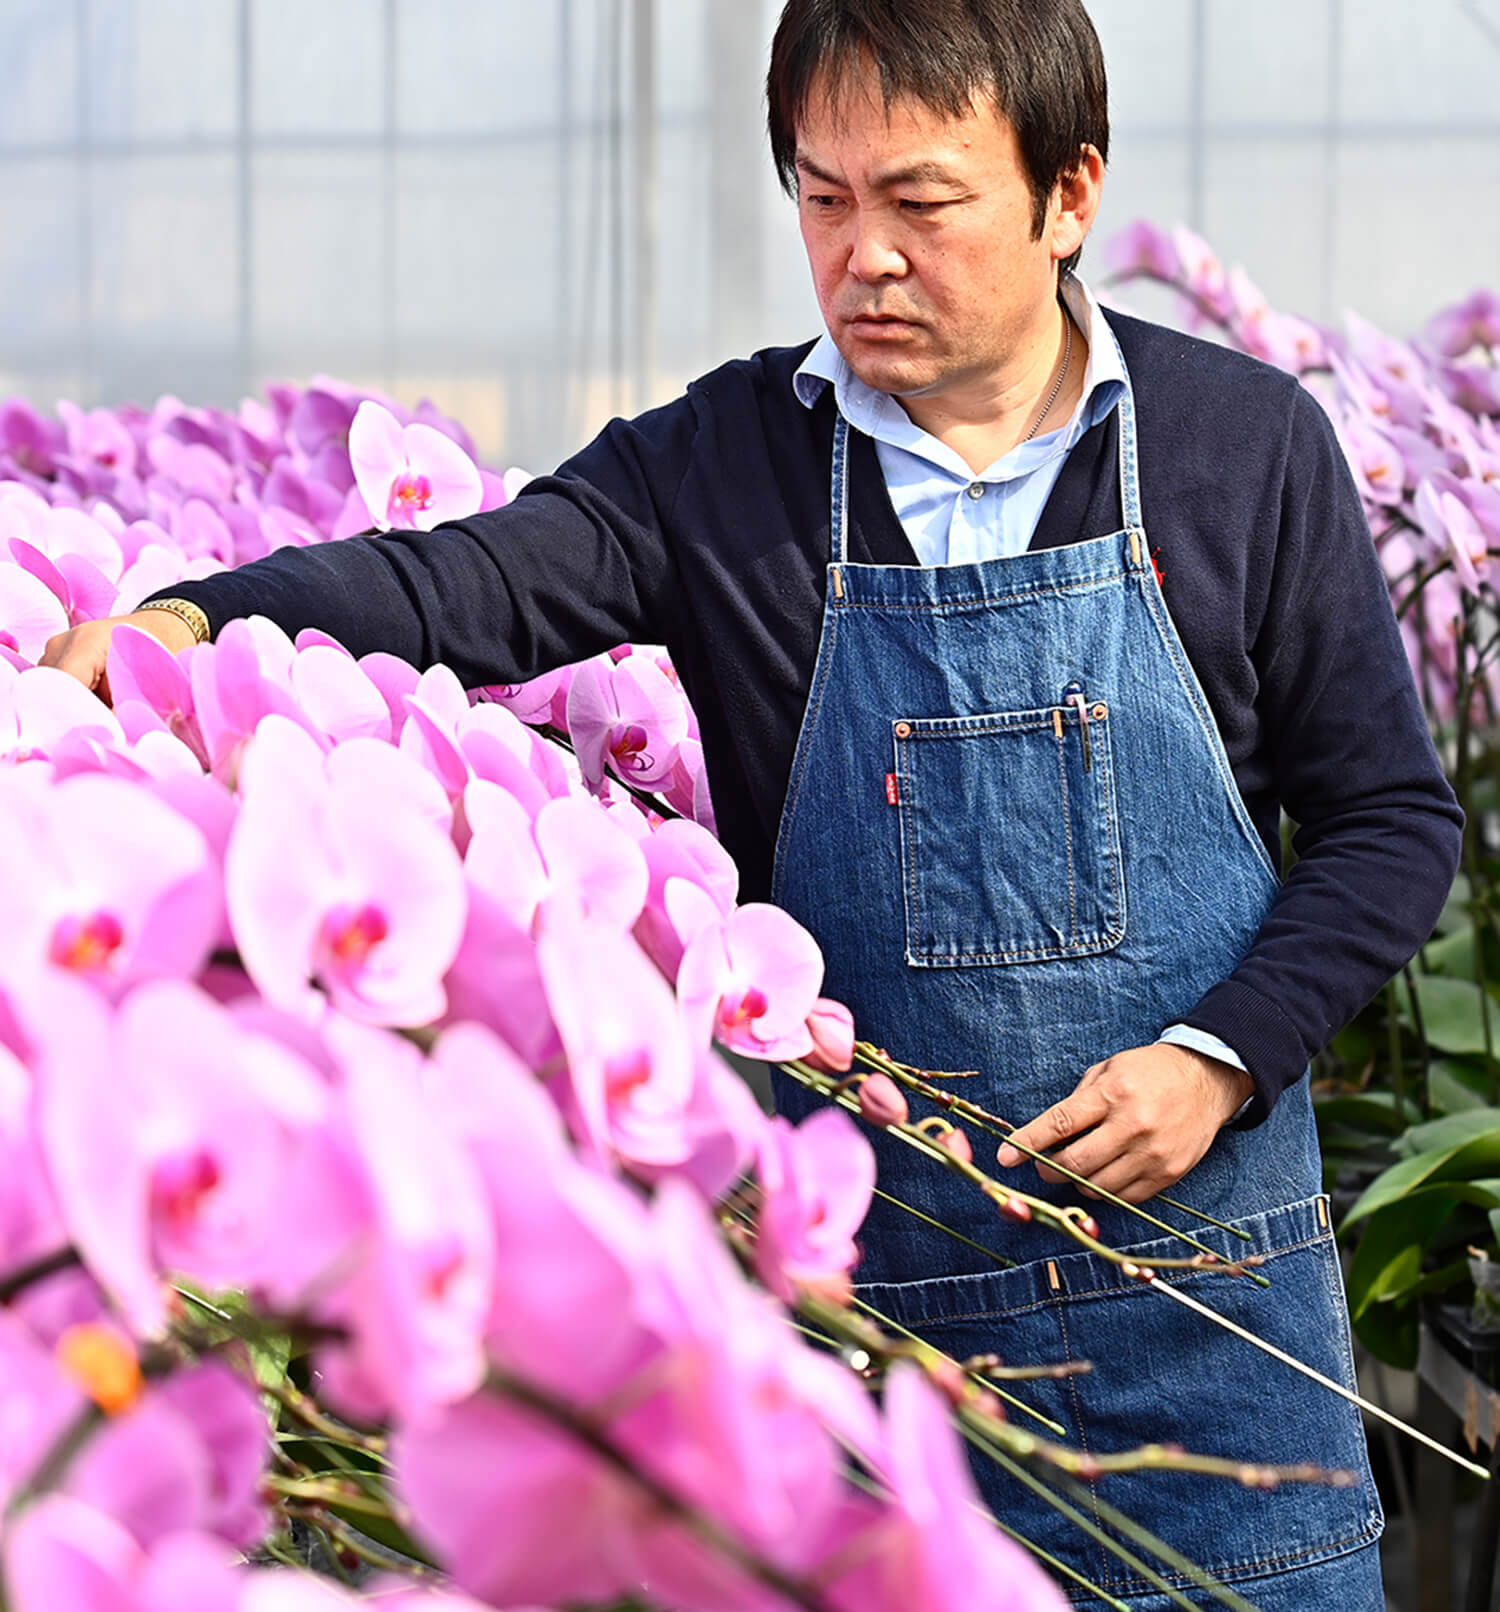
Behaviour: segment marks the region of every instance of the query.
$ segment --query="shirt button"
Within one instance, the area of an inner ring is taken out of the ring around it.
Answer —
[[[986,489],[983,483],[979,482],[975,482],[969,485],[967,491],[970,498],[977,501],[983,497]]]

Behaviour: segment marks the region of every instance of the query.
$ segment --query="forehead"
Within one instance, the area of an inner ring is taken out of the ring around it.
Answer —
[[[989,97],[967,100],[954,112],[905,95],[886,102],[875,72],[822,75],[813,82],[796,126],[797,166],[827,175],[848,164],[905,177],[939,178],[944,174],[964,175],[997,164],[1009,168],[1016,164],[1020,151],[1013,126]]]

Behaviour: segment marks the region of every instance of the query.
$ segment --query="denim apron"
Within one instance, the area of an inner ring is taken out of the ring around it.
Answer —
[[[779,830],[773,897],[816,935],[827,958],[826,992],[852,1006],[861,1036],[926,1069],[976,1072],[953,1089],[1018,1125],[1069,1093],[1087,1067],[1122,1049],[1149,1044],[1234,969],[1259,930],[1279,881],[1243,804],[1210,711],[1162,599],[1141,516],[1133,395],[1120,400],[1121,531],[1091,541],[978,563],[926,568],[848,563],[848,425],[839,417],[834,436],[831,546],[821,643]],[[1097,1453],[1155,1441],[1256,1463],[1314,1462],[1360,1473],[1356,1487],[1253,1490],[1223,1479],[1154,1472],[1104,1477],[1093,1491],[1268,1612],[1381,1612],[1377,1541],[1382,1524],[1356,1408],[1053,1232],[1002,1220],[990,1201],[921,1156],[877,1134],[880,1188],[1006,1258],[1009,1268],[878,1199],[861,1233],[860,1298],[961,1360],[990,1352],[1011,1363],[1092,1361],[1091,1373],[1019,1386],[1026,1403],[1064,1427],[1066,1443]],[[1305,1077],[1254,1131],[1225,1130],[1172,1196],[1249,1234],[1250,1243],[1153,1203],[1147,1207],[1228,1257],[1260,1252],[1271,1287],[1202,1272],[1173,1277],[1184,1291],[1335,1379],[1353,1385],[1348,1326]],[[1012,1528],[1139,1612],[1174,1603],[999,1467],[980,1459],[975,1468],[990,1507]],[[1106,1242],[1150,1259],[1193,1252],[1127,1212],[1091,1202]],[[779,1077],[779,1108],[796,1119],[817,1101]],[[1068,1186],[1044,1187],[1027,1164],[1010,1177],[1029,1191],[1077,1202]],[[970,1128],[977,1163],[998,1175],[991,1136]],[[1151,1562],[1168,1582],[1210,1606],[1189,1579]],[[1105,1603],[1064,1586],[1090,1612]]]

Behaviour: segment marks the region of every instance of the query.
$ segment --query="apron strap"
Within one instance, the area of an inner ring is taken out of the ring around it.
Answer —
[[[1119,469],[1122,518],[1126,531],[1144,537],[1144,523],[1141,504],[1136,423],[1133,389],[1118,339],[1110,332],[1127,383],[1118,403],[1119,419]]]
[[[848,451],[849,429],[848,423],[840,411],[836,418],[833,440],[831,495],[831,562],[837,566],[847,561],[848,536]]]

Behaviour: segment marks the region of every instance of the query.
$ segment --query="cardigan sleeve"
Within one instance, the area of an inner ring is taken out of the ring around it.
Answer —
[[[156,596],[186,597],[204,609],[214,634],[229,620],[251,614],[265,615],[291,636],[310,626],[329,633],[357,656],[380,649],[424,667],[442,660],[469,686],[520,681],[627,641],[666,642],[675,637],[676,565],[668,533],[672,510],[692,456],[698,426],[692,402],[686,397],[630,421],[616,419],[554,475],[536,479],[509,505],[426,531],[392,531],[302,547],[287,547],[237,569],[162,590]]]
[[[1251,949],[1228,979],[1211,989],[1182,1022],[1220,1037],[1240,1054],[1255,1082],[1255,1098],[1241,1123],[1256,1124],[1326,1043],[1407,962],[1432,931],[1458,865],[1463,820],[1431,739],[1360,501],[1328,417],[1300,386],[1289,417],[1279,515],[1263,609],[1250,646],[1276,793],[1295,825],[1295,860]]]

